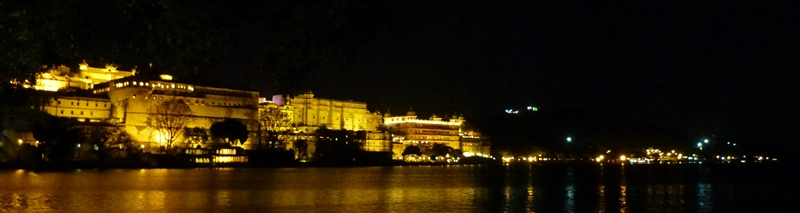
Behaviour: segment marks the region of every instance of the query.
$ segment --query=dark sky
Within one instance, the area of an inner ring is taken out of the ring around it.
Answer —
[[[691,136],[706,137],[711,134],[756,142],[796,145],[799,124],[797,81],[800,21],[794,6],[760,2],[727,2],[723,4],[701,3],[685,4],[668,1],[621,2],[524,1],[395,1],[376,6],[394,21],[391,30],[383,30],[375,38],[355,47],[349,66],[341,70],[314,73],[308,80],[315,94],[323,98],[348,99],[367,102],[370,109],[402,114],[412,106],[421,115],[463,113],[467,118],[499,112],[506,108],[521,108],[527,105],[537,105],[542,110],[555,110],[609,116],[667,127]],[[247,44],[266,32],[246,31],[238,37],[239,47],[222,66],[230,70],[252,70],[251,52],[257,51]],[[248,74],[241,74],[236,83],[258,85],[261,81]]]

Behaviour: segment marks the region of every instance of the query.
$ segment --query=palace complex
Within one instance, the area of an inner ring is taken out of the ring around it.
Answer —
[[[161,75],[157,77],[148,77],[137,75],[136,70],[123,71],[112,65],[103,68],[91,67],[83,61],[75,72],[66,66],[53,67],[37,75],[37,83],[13,82],[28,88],[53,92],[57,95],[39,110],[54,116],[68,118],[80,124],[107,123],[124,130],[132,135],[138,148],[145,152],[161,152],[169,140],[173,147],[185,149],[211,146],[219,143],[218,139],[210,139],[201,143],[189,140],[182,135],[170,135],[170,131],[154,126],[149,118],[155,113],[153,109],[169,101],[179,101],[189,107],[186,114],[176,114],[189,120],[180,128],[196,128],[207,130],[216,122],[233,119],[239,121],[246,126],[249,134],[245,142],[238,145],[243,150],[255,149],[264,146],[283,149],[295,149],[293,141],[307,139],[308,153],[313,153],[317,137],[315,133],[320,129],[356,131],[364,134],[352,134],[359,137],[363,151],[391,153],[394,159],[402,159],[403,150],[409,146],[418,146],[423,150],[428,150],[434,144],[442,144],[463,152],[464,156],[489,156],[490,148],[489,140],[473,130],[464,130],[465,118],[458,116],[443,118],[435,115],[427,119],[419,119],[412,110],[402,117],[368,111],[367,103],[348,100],[338,100],[319,98],[310,92],[292,96],[274,95],[269,100],[255,91],[211,87],[184,82],[169,75]],[[3,121],[4,127],[1,147],[8,152],[16,145],[37,143],[30,130],[28,120],[6,116]],[[278,134],[282,137],[269,137]]]

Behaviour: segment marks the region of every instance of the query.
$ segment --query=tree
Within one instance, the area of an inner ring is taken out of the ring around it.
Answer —
[[[296,159],[306,159],[307,157],[307,155],[308,141],[304,139],[298,139],[293,142],[293,144],[296,154]]]
[[[186,128],[183,135],[185,140],[187,144],[193,145],[197,144],[197,145],[206,143],[209,137],[207,132],[205,129],[198,127],[194,127],[192,128]]]
[[[85,129],[87,137],[87,141],[93,148],[93,152],[101,163],[114,156],[124,152],[129,152],[133,150],[134,146],[133,144],[134,140],[131,135],[118,127],[108,124],[101,124],[97,125],[91,126]]]
[[[266,133],[266,136],[269,143],[269,148],[275,148],[280,142],[284,141],[285,137],[289,132],[292,126],[292,122],[289,118],[288,114],[282,111],[277,107],[272,108],[268,108],[261,112],[258,120],[261,132]],[[259,138],[258,148],[262,148],[261,138]]]
[[[236,119],[232,119],[228,118],[220,122],[216,122],[210,127],[210,131],[213,138],[222,139],[226,142],[234,146],[239,145],[243,145],[247,141],[249,133],[246,126],[240,121]]]
[[[188,105],[184,101],[177,99],[170,99],[154,105],[149,109],[149,113],[146,122],[150,127],[156,131],[156,140],[161,140],[165,145],[167,150],[171,150],[173,142],[185,132],[185,127],[193,121],[192,112]]]
[[[440,159],[439,156],[445,157],[449,154],[451,154],[455,151],[454,150],[452,147],[437,143],[432,146],[431,150],[433,154],[432,158],[433,157],[435,156],[436,159]]]
[[[39,122],[35,122],[32,127],[34,138],[39,141],[39,146],[48,161],[61,162],[71,161],[74,152],[74,148],[83,138],[83,134],[81,130],[75,127],[69,119],[52,116],[49,116]]]
[[[403,160],[405,160],[408,155],[414,154],[418,156],[421,156],[422,154],[421,149],[417,146],[413,146],[407,146],[404,150],[402,154]]]
[[[316,130],[317,136],[318,137],[314,154],[314,160],[343,163],[346,162],[353,162],[353,160],[361,149],[362,143],[358,141],[357,136],[354,131],[340,130],[332,130],[320,128]]]

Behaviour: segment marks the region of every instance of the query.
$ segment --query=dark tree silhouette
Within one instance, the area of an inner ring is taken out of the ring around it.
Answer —
[[[199,127],[194,127],[192,128],[187,128],[185,129],[183,134],[184,138],[185,139],[187,144],[193,145],[197,145],[206,143],[207,140],[208,142],[209,136],[207,130]]]
[[[319,128],[316,132],[317,134],[316,148],[314,154],[314,160],[316,161],[342,163],[352,162],[360,150],[362,145],[360,141],[357,140],[357,136],[354,131],[340,130],[332,130]]]
[[[78,128],[75,127],[69,119],[50,116],[40,121],[34,123],[32,127],[34,138],[39,141],[39,147],[45,155],[46,160],[57,162],[66,162],[71,161],[74,153],[74,148],[78,142],[82,141],[84,136],[83,132]]]
[[[244,144],[248,138],[249,132],[246,125],[245,125],[240,121],[236,119],[226,119],[222,121],[214,123],[210,128],[210,131],[213,138],[221,139],[233,146],[240,145]]]
[[[146,122],[148,126],[157,131],[156,136],[165,141],[167,150],[171,150],[173,143],[182,135],[187,125],[192,122],[193,119],[191,110],[188,105],[184,101],[177,99],[172,99],[170,100],[166,100],[153,106],[149,109],[149,113]]]
[[[135,149],[133,144],[134,140],[131,135],[118,127],[107,123],[103,123],[84,128],[87,138],[86,142],[93,147],[92,151],[96,155],[99,162],[104,162],[114,156],[124,152],[130,152]]]
[[[433,154],[432,158],[434,158],[438,160],[445,160],[445,158],[448,154],[452,155],[453,152],[454,154],[454,150],[452,147],[437,143],[432,146],[431,150]]]
[[[290,130],[293,125],[287,113],[283,112],[278,108],[268,108],[260,112],[258,120],[261,132],[266,134],[266,137],[269,144],[269,148],[274,148],[285,139],[285,138],[290,132]],[[261,139],[260,137],[258,143],[258,148],[262,147]]]
[[[297,160],[307,159],[308,157],[307,151],[308,145],[308,141],[304,139],[297,139],[299,140],[295,140],[293,144],[295,152],[295,156]]]
[[[405,160],[408,155],[414,154],[418,156],[421,156],[422,154],[421,149],[417,146],[407,146],[404,150],[402,154],[403,160]]]

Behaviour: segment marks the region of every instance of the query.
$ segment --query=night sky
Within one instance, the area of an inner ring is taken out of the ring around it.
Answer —
[[[370,23],[385,27],[373,38],[356,45],[346,69],[315,72],[306,80],[317,97],[367,102],[370,109],[400,114],[412,107],[420,116],[464,114],[467,119],[498,114],[507,108],[521,109],[528,105],[538,106],[542,112],[557,111],[567,117],[571,114],[588,115],[587,119],[605,117],[664,127],[689,138],[715,137],[796,148],[800,97],[796,86],[799,54],[798,14],[792,5],[760,2],[745,3],[739,2],[688,4],[660,1],[609,3],[601,1],[585,2],[559,1],[552,2],[466,1],[394,1],[371,6],[392,23]],[[265,23],[250,20],[256,13],[244,4],[241,8],[242,29],[235,51],[223,60],[218,78],[232,78],[230,83],[255,86],[268,96],[272,94],[259,76],[253,53],[260,50],[248,44],[274,32],[262,30]]]

